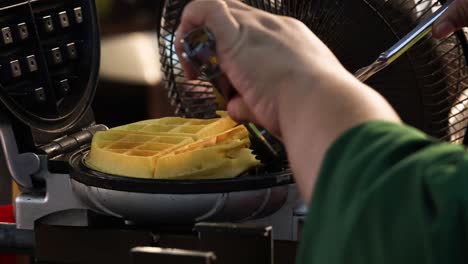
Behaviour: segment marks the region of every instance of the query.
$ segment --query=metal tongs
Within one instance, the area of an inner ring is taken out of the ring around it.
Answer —
[[[192,66],[194,70],[198,71],[199,77],[207,81],[211,82],[223,97],[227,101],[235,96],[235,91],[232,87],[231,83],[225,75],[220,69],[216,52],[216,44],[214,36],[207,28],[202,27],[191,31],[184,36],[181,40],[183,47],[183,56]],[[251,138],[252,148],[258,159],[269,168],[275,168],[282,165],[282,157],[284,150],[282,144],[265,130],[252,123],[247,123],[245,126],[249,132]]]
[[[354,74],[358,79],[363,82],[367,80],[375,74],[379,72],[384,69],[396,60],[411,48],[430,32],[435,21],[441,17],[448,9],[453,0],[447,0],[444,5],[435,12],[421,23],[414,29],[389,49],[381,54],[373,63],[366,67],[360,69]]]

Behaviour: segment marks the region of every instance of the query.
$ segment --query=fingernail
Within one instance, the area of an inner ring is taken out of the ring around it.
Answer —
[[[455,27],[454,26],[451,22],[447,21],[443,22],[434,26],[433,34],[435,38],[442,38],[446,37],[455,31]]]

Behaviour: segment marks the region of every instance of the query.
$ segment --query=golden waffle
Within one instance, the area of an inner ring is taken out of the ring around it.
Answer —
[[[248,148],[250,145],[249,135],[247,129],[243,126],[238,126],[234,128],[215,136],[200,140],[176,149],[168,154],[161,157],[156,164],[155,174],[154,178],[163,179],[200,179],[207,178],[211,179],[218,178],[230,178],[238,175],[250,168],[260,164],[258,160],[252,155],[252,151]]]
[[[237,123],[227,116],[225,112],[217,112],[222,118],[208,119],[190,119],[178,117],[167,117],[159,119],[148,120],[114,128],[111,130],[117,130],[143,133],[150,134],[166,135],[168,134],[176,136],[186,136],[191,137],[195,140],[215,135],[234,127]]]
[[[155,163],[158,158],[176,148],[194,141],[191,137],[184,136],[162,135],[152,135],[135,132],[119,131],[110,130],[96,133],[93,139],[90,152],[86,162],[89,167],[99,171],[111,174],[131,177],[146,178],[152,178],[154,173]]]
[[[148,120],[119,127],[106,131],[97,133],[93,139],[90,153],[86,162],[88,166],[96,170],[111,174],[132,177],[169,179],[234,177],[249,168],[258,164],[248,147],[250,144],[247,130],[242,126],[234,127],[237,124],[221,112],[221,118],[205,120],[201,119],[189,119],[174,117],[170,117],[154,120]]]

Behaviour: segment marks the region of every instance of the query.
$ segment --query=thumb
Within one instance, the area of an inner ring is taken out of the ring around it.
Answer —
[[[245,103],[243,99],[238,95],[234,97],[229,101],[227,109],[230,116],[235,120],[240,123],[243,123],[252,122],[256,123],[256,119]]]
[[[233,16],[226,2],[221,0],[198,0],[189,2],[183,11],[180,23],[175,36],[175,47],[178,57],[182,58],[183,46],[181,43],[181,39],[188,33],[195,28],[205,26],[213,33],[217,42],[219,48],[221,42],[225,48],[235,45],[239,32],[239,25]],[[195,79],[197,76],[196,72],[186,60],[180,58],[180,62],[186,74],[189,79]]]
[[[468,0],[454,0],[454,1],[449,8],[445,14],[439,19],[435,23],[433,27],[433,36],[438,39],[443,38],[448,36],[457,30],[463,27],[468,26]]]

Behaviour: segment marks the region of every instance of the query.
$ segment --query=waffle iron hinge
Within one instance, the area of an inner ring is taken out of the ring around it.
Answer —
[[[108,130],[107,126],[101,124],[97,124],[70,135],[67,135],[57,139],[50,143],[39,147],[40,151],[44,154],[46,154],[49,159],[51,159],[67,154],[85,147],[90,144],[95,133],[102,131]]]

